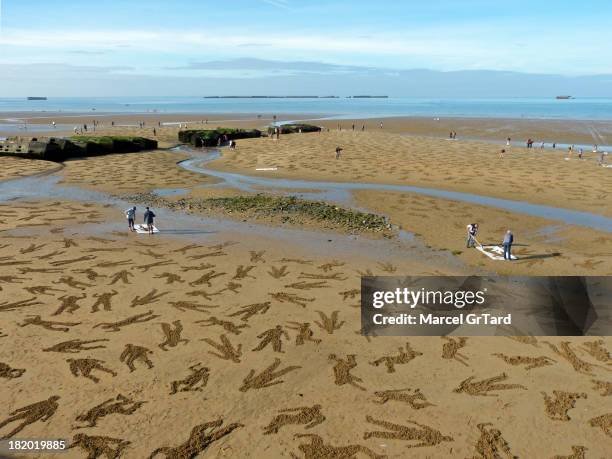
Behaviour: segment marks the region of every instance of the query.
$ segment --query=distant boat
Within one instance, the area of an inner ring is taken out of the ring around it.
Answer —
[[[27,100],[47,100],[47,97],[29,96],[31,97],[27,97]]]
[[[560,100],[564,100],[573,99],[573,97],[568,95],[559,95],[561,96],[556,96],[556,99]]]

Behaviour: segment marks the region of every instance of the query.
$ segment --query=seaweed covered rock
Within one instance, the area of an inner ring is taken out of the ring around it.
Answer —
[[[209,147],[218,146],[220,142],[219,141],[243,139],[248,138],[257,138],[262,136],[261,131],[254,129],[215,128],[217,129],[205,130],[185,130],[179,131],[178,136],[180,142],[184,143],[188,143],[196,147]]]
[[[76,136],[68,138],[50,138],[42,140],[34,138],[30,141],[18,142],[10,141],[0,142],[0,155],[13,156],[59,162],[72,157],[81,157],[102,155],[107,154],[137,152],[145,150],[153,150],[157,148],[157,141],[140,137],[108,136],[95,137],[91,136]]]
[[[292,123],[288,124],[285,124],[278,126],[281,130],[281,134],[305,133],[314,132],[320,132],[322,128],[318,126],[308,124],[298,123]],[[270,126],[268,129],[268,134],[271,135],[275,132],[275,126]]]

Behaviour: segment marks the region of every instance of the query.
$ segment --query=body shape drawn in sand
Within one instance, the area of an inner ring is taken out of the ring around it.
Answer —
[[[152,452],[148,459],[153,459],[162,455],[167,459],[173,459],[194,458],[207,449],[211,444],[232,433],[235,429],[244,427],[242,424],[234,423],[222,427],[224,421],[221,419],[195,426],[192,430],[189,439],[182,444],[176,447],[161,447]]]

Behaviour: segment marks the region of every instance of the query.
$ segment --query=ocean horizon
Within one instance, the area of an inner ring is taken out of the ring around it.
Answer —
[[[612,120],[612,98],[580,98],[560,100],[554,98],[453,98],[351,98],[343,97],[331,98],[324,96],[272,98],[239,98],[233,96],[226,98],[213,98],[201,96],[185,97],[168,97],[50,97],[46,100],[29,100],[25,97],[0,98],[0,113],[21,112],[30,112],[34,115],[50,112],[110,114],[168,113],[203,114],[259,114],[263,115],[284,114],[316,115],[321,117],[350,118],[400,117],[404,116],[427,117],[455,117],[576,120]]]

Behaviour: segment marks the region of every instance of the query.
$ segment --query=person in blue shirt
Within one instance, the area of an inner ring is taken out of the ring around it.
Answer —
[[[513,234],[511,230],[507,230],[503,240],[504,258],[504,260],[512,260],[511,255],[511,247],[513,243]]]

